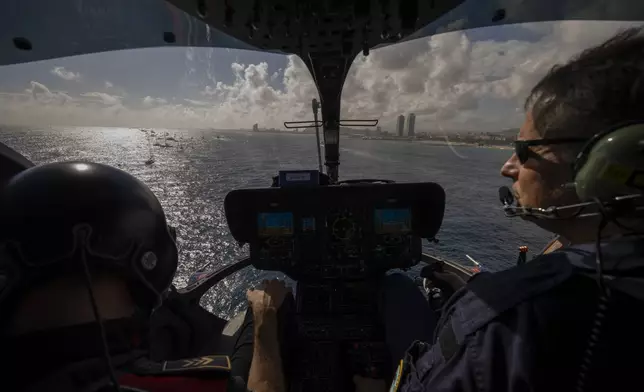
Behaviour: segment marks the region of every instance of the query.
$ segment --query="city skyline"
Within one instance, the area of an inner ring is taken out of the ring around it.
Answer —
[[[404,134],[404,132],[405,116],[402,114],[398,116],[397,123],[397,128],[396,126],[397,132],[397,136],[402,137]]]
[[[414,137],[415,135],[415,119],[416,117],[414,113],[410,113],[408,117],[407,123],[408,135],[410,137]]]

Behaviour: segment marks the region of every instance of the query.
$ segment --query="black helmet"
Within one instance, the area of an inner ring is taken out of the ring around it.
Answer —
[[[134,301],[143,310],[149,312],[160,303],[162,293],[169,288],[177,267],[178,255],[173,231],[167,224],[161,205],[150,189],[131,175],[107,165],[83,162],[60,162],[30,168],[12,178],[1,192],[0,211],[0,314],[17,299],[25,288],[59,274],[74,271],[81,272],[85,261],[91,270],[99,269],[114,270],[126,278]]]

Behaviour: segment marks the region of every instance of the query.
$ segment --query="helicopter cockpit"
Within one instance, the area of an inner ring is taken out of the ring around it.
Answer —
[[[373,49],[449,31],[487,26],[562,19],[644,20],[644,4],[631,1],[542,0],[517,2],[513,0],[466,1],[372,0],[341,1],[177,0],[111,1],[108,5],[93,1],[73,2],[11,1],[6,6],[11,11],[13,24],[3,27],[0,42],[0,65],[23,63],[65,56],[131,48],[183,46],[220,47],[293,54],[302,58],[317,87],[319,99],[313,102],[313,121],[286,122],[284,127],[321,128],[324,151],[318,146],[318,170],[283,171],[263,188],[231,190],[223,201],[228,229],[238,245],[249,245],[249,256],[213,271],[204,272],[182,289],[174,289],[153,321],[157,339],[152,356],[165,359],[202,355],[229,344],[241,317],[227,320],[205,311],[199,301],[210,288],[241,269],[251,266],[259,270],[283,273],[296,283],[296,352],[289,382],[291,391],[352,391],[351,375],[362,374],[391,381],[393,376],[382,324],[379,320],[377,294],[382,276],[393,269],[407,270],[425,263],[441,269],[442,260],[423,253],[422,240],[434,241],[444,219],[446,197],[443,187],[434,182],[397,183],[389,179],[366,179],[340,180],[340,127],[344,124],[373,126],[378,121],[342,118],[341,95],[351,64],[357,56],[368,56]],[[29,167],[30,161],[1,152],[20,167]],[[466,280],[474,271],[452,267]]]

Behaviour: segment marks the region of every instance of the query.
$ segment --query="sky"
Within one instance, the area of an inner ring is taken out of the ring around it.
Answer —
[[[255,122],[261,127],[282,127],[283,121],[312,119],[311,100],[319,97],[310,74],[299,57],[235,49],[213,48],[164,47],[124,50],[61,58],[0,67],[0,123],[12,125],[44,126],[101,126],[179,128],[250,129]],[[582,50],[605,40],[620,30],[641,23],[576,21],[523,24],[444,33],[371,51],[369,56],[358,55],[351,68],[342,95],[342,119],[379,119],[383,129],[393,128],[396,117],[401,114],[416,113],[416,131],[452,130],[491,131],[520,127],[523,116],[523,101],[534,84],[554,65],[565,61]]]

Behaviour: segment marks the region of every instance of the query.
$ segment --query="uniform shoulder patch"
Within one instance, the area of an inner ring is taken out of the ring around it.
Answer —
[[[222,355],[210,355],[212,356],[207,356],[171,361],[167,361],[163,363],[163,372],[181,372],[190,371],[217,370],[227,372],[231,370],[230,360],[228,356]]]
[[[200,374],[206,377],[211,376],[228,376],[231,366],[229,357],[224,355],[212,355],[207,356],[160,362],[151,361],[144,358],[138,360],[129,367],[129,370],[138,375],[145,376],[179,375],[190,374]]]

